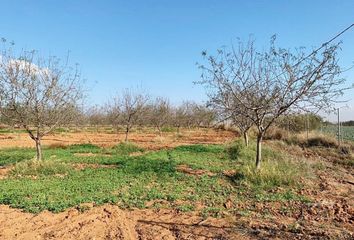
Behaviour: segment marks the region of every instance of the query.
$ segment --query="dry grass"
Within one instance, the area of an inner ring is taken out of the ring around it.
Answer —
[[[275,127],[271,127],[273,128],[269,128],[264,137],[265,140],[283,140],[289,138],[290,134],[289,132],[283,129]]]

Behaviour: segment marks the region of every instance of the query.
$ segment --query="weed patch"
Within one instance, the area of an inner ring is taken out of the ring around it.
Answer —
[[[11,170],[11,175],[16,176],[39,176],[60,175],[66,175],[72,171],[72,168],[68,165],[64,163],[44,160],[43,161],[33,160],[29,160],[21,162],[20,162],[14,165],[16,166]]]
[[[113,152],[116,154],[123,155],[127,155],[138,152],[144,152],[144,149],[143,149],[132,143],[126,142],[128,143],[122,142],[112,148]]]
[[[99,153],[101,150],[101,148],[95,145],[91,144],[74,144],[76,145],[71,145],[67,148],[70,152],[75,153]]]

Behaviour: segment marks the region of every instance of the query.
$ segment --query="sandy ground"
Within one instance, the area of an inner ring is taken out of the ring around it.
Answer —
[[[0,239],[86,239],[135,239],[144,239],[148,240],[159,239],[198,239],[202,240],[207,239],[251,239],[247,233],[235,227],[232,223],[233,219],[222,219],[208,218],[204,220],[193,213],[188,213],[181,214],[171,210],[143,210],[123,211],[116,206],[108,205],[91,208],[82,213],[76,209],[70,209],[64,212],[57,214],[45,211],[37,215],[22,212],[16,209],[12,209],[7,206],[0,205]]]
[[[197,143],[204,144],[223,143],[235,137],[235,133],[220,130],[218,131],[210,129],[207,130],[203,129],[190,131],[184,130],[178,138],[177,133],[165,133],[161,136],[155,133],[131,133],[129,136],[129,141],[133,142],[142,147],[153,150],[168,147],[174,147],[180,145]],[[67,145],[89,143],[104,147],[108,147],[113,146],[124,140],[124,134],[119,134],[96,132],[80,132],[76,133],[58,133],[43,137],[42,145],[47,146]],[[21,147],[34,147],[34,141],[25,133],[4,133],[0,135],[0,148]]]

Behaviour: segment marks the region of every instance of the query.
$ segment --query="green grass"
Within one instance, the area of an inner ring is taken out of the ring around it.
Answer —
[[[29,149],[24,148],[20,149],[21,148],[11,148],[13,149],[0,150],[0,166],[4,166],[18,162],[30,159],[34,157],[35,155],[35,150],[33,149],[27,148]]]
[[[76,144],[68,147],[68,150],[73,153],[97,153],[101,152],[101,148],[95,145],[91,144]]]
[[[14,164],[14,168],[7,178],[0,180],[0,204],[6,204],[32,212],[39,212],[45,210],[57,212],[88,202],[95,202],[96,204],[113,203],[123,208],[144,208],[147,202],[154,200],[164,200],[168,207],[173,207],[180,211],[194,211],[195,201],[205,206],[201,214],[217,216],[226,210],[224,204],[229,198],[235,202],[247,199],[254,201],[306,201],[297,194],[296,190],[299,186],[298,179],[304,174],[303,165],[295,164],[282,154],[265,147],[263,168],[260,172],[254,171],[254,145],[247,149],[239,141],[226,146],[220,145],[199,145],[181,146],[174,149],[143,153],[142,149],[130,143],[123,143],[111,148],[102,148],[89,144],[73,145],[66,148],[44,148],[45,161],[41,162],[31,160],[35,153],[33,149],[8,149],[0,151],[0,164],[5,165]],[[197,176],[179,172],[176,167],[181,164],[186,164],[194,169],[201,169],[213,172],[214,176]],[[86,168],[82,170],[75,169],[72,163],[91,163],[112,165],[112,168]],[[229,178],[222,173],[226,170],[233,170],[237,173]],[[275,192],[271,190],[281,185],[283,190]],[[78,153],[92,153],[93,155],[78,155]],[[142,155],[129,155],[140,151]],[[234,211],[232,208],[226,211]]]
[[[0,129],[0,134],[15,133],[26,133],[26,130],[22,129],[16,129],[6,128],[2,128],[4,129]]]
[[[144,149],[141,148],[132,143],[126,142],[127,143],[122,142],[112,148],[115,153],[115,154],[126,155],[127,155],[138,152],[144,152]]]

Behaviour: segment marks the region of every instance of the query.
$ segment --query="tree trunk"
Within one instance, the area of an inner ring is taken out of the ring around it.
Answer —
[[[263,133],[259,133],[257,137],[257,143],[256,160],[256,169],[260,169],[260,165],[262,156],[261,151],[262,153],[262,145],[261,147],[263,137]]]
[[[130,128],[127,126],[126,131],[125,138],[125,142],[128,142],[128,137]]]
[[[36,156],[38,161],[42,160],[42,153],[41,144],[41,140],[42,139],[38,138],[35,140],[36,144]]]
[[[246,147],[250,146],[249,145],[249,140],[247,131],[246,130],[243,134],[244,140]]]

